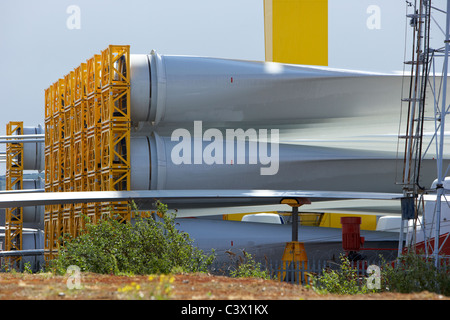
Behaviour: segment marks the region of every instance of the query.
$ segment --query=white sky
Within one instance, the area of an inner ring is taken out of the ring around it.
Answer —
[[[1,101],[0,134],[5,134],[7,121],[24,121],[24,126],[35,126],[44,122],[44,91],[49,85],[110,44],[130,44],[132,53],[147,53],[154,49],[163,54],[183,54],[254,60],[264,60],[264,31],[263,0],[129,0],[125,1],[111,0],[20,0],[10,1],[2,0],[0,4],[0,62],[0,91]],[[332,67],[384,72],[401,71],[403,67],[405,43],[406,0],[329,0],[329,66]],[[67,22],[72,16],[67,10],[73,4],[80,9],[80,29],[68,29]],[[437,6],[443,7],[444,0],[435,0]]]

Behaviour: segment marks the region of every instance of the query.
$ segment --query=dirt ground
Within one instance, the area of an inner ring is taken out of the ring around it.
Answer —
[[[242,300],[450,300],[448,297],[428,292],[407,294],[389,293],[346,296],[338,295],[320,295],[302,286],[268,280],[244,278],[233,278],[203,274],[180,274],[164,276],[126,276],[102,275],[89,273],[75,274],[68,276],[59,276],[49,273],[28,274],[16,273],[0,273],[0,300],[141,300]]]

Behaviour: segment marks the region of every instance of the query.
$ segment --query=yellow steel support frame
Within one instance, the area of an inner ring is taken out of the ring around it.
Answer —
[[[55,100],[54,111],[53,115],[54,127],[53,156],[52,158],[55,171],[53,177],[53,187],[54,191],[60,192],[64,191],[65,167],[64,143],[66,130],[65,129],[66,124],[65,121],[66,99],[66,88],[64,79],[60,79],[55,83],[58,87],[57,90],[58,100]],[[64,211],[65,205],[54,205],[52,211],[53,250],[55,255],[62,242],[60,235],[64,233]]]
[[[53,164],[53,139],[54,135],[53,130],[53,106],[54,102],[53,95],[53,83],[49,88],[45,90],[45,153],[44,157],[45,161],[45,192],[53,192],[53,174],[54,169]],[[46,205],[44,213],[44,258],[50,261],[53,257],[52,248],[53,250],[52,242],[53,238],[51,237],[52,231],[52,205]]]
[[[6,148],[6,190],[21,190],[23,187],[23,143],[7,143]],[[23,213],[23,207],[12,207],[5,210],[5,251],[18,250],[22,250]],[[6,131],[7,135],[23,134],[23,122],[16,122],[12,121],[7,124]],[[13,267],[22,258],[19,256],[9,258],[9,264]]]
[[[74,191],[87,191],[86,160],[86,132],[80,132],[75,134],[74,151],[75,160],[74,161],[75,165],[74,186]],[[74,217],[73,221],[74,225],[74,232],[73,236],[76,236],[80,233],[81,229],[84,225],[83,216],[86,215],[86,203],[75,203],[74,206]]]
[[[301,205],[306,204],[310,204],[310,200],[306,198],[287,198],[281,200],[280,204],[287,204],[292,207],[292,242],[287,242],[284,251],[282,258],[282,261],[286,269],[282,272],[278,272],[278,278],[282,281],[286,279],[289,275],[287,269],[289,265],[294,269],[298,270],[301,269],[306,269],[308,261],[306,253],[304,246],[304,243],[298,241],[298,209]],[[304,281],[304,283],[308,283],[308,277],[306,273],[303,273],[304,278],[302,280],[301,274],[295,274],[294,276],[295,280]]]
[[[99,93],[101,88],[101,76],[102,62],[101,55],[97,54],[91,58],[87,60],[87,96],[89,96],[95,93]]]
[[[86,158],[87,154],[86,145],[86,134],[87,110],[88,75],[89,67],[90,67],[89,63],[81,63],[80,66],[75,69],[75,99],[73,109],[74,107],[74,125],[73,132],[74,138],[73,142],[74,154],[74,172],[73,181],[74,191],[87,191],[86,180]],[[73,230],[71,234],[74,237],[78,236],[84,225],[83,218],[86,213],[86,204],[82,203],[77,203],[73,205],[73,218],[71,219]]]
[[[100,191],[100,138],[101,116],[102,97],[101,96],[101,83],[102,60],[100,54],[97,54],[88,60],[88,82],[87,111],[86,122],[87,128],[86,141],[87,157],[86,162],[87,170],[86,183],[87,191]],[[100,217],[101,211],[100,204],[96,203],[86,203],[86,214],[90,222],[97,223]]]
[[[100,162],[101,164],[100,152],[101,148],[100,133],[100,128],[94,127],[88,129],[87,138],[87,149],[88,153],[87,160],[87,191],[101,191],[101,169]],[[97,203],[87,203],[86,213],[89,220],[93,223],[97,223],[100,218],[101,214],[101,205]]]
[[[73,80],[74,74],[72,73],[61,79],[51,85],[46,91],[45,118],[45,170],[45,191],[50,192],[59,192],[65,190],[65,175],[66,165],[70,165],[70,159],[66,159],[67,154],[65,148],[66,123],[70,127],[71,121],[68,106],[73,97]],[[63,219],[64,205],[46,205],[44,213],[44,256],[47,261],[53,258],[57,252],[60,242],[60,235],[64,228]]]
[[[45,91],[45,190],[55,192],[70,191],[130,190],[130,80],[129,76],[130,64],[130,46],[119,46],[111,45],[99,54],[95,55],[65,76],[54,83]],[[94,223],[97,223],[103,214],[109,215],[111,209],[120,221],[128,221],[131,217],[128,202],[109,202],[105,203],[71,204],[46,206],[44,219],[45,233],[45,257],[47,261],[53,259],[57,254],[61,239],[67,234],[76,237],[82,232],[85,226],[85,215]]]
[[[101,109],[102,105],[101,92],[101,86],[102,56],[98,54],[87,60],[88,70],[87,97],[87,115],[86,119],[87,129],[86,140],[87,158],[86,162],[87,168],[87,178],[86,176],[87,191],[100,191],[101,189],[100,183],[101,179],[100,153],[101,141],[100,131],[101,129]],[[86,203],[86,214],[89,221],[96,224],[100,218],[101,212],[100,204],[96,203]]]
[[[64,169],[63,192],[70,192],[74,191],[74,187],[73,170],[72,166],[73,164],[73,139],[70,135],[69,137],[65,137],[63,150],[64,164]],[[74,231],[75,233],[73,222],[74,208],[74,204],[63,204],[63,233],[66,234],[74,235]],[[67,125],[67,121],[65,124]]]
[[[101,118],[101,190],[108,191],[114,190],[117,191],[130,189],[130,81],[129,73],[130,67],[130,57],[129,46],[116,46],[110,45],[108,48],[102,51],[102,90],[101,95],[102,99]],[[102,214],[108,215],[112,213],[121,221],[126,221],[131,219],[131,211],[128,202],[111,202],[102,204]]]

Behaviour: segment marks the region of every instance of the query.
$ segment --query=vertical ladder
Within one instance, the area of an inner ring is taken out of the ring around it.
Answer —
[[[404,226],[406,220],[413,219],[417,219],[419,205],[417,201],[418,195],[426,190],[421,184],[420,173],[423,157],[423,136],[425,116],[425,105],[428,81],[430,58],[431,51],[429,46],[430,32],[430,19],[431,1],[425,0],[416,0],[414,6],[414,13],[406,15],[410,20],[410,25],[413,29],[413,35],[412,56],[410,61],[405,61],[405,65],[411,66],[409,78],[409,86],[406,97],[402,98],[402,109],[404,108],[403,104],[406,104],[406,113],[405,134],[398,137],[404,140],[404,147],[402,179],[400,183],[403,187],[403,192],[405,197],[402,201],[402,215],[398,249],[398,256],[401,256],[403,249]],[[413,216],[411,216],[411,210],[406,210],[412,206],[413,208]]]
[[[450,0],[446,1],[446,9],[442,10],[431,6],[431,0],[416,0],[414,5],[415,13],[407,16],[412,19],[410,25],[414,27],[413,60],[405,63],[412,66],[411,71],[409,93],[408,97],[401,100],[408,104],[406,130],[406,134],[400,138],[405,138],[404,166],[402,183],[406,200],[415,200],[414,218],[417,222],[418,208],[424,204],[417,200],[419,195],[429,192],[437,194],[433,225],[435,229],[433,255],[435,259],[435,265],[439,266],[439,253],[444,243],[439,243],[441,204],[441,198],[444,193],[443,181],[446,173],[443,167],[443,158],[445,123],[445,118],[448,113],[449,107],[446,99],[448,66],[450,22]],[[428,190],[420,184],[420,170],[424,158],[433,142],[436,146],[436,153],[433,157],[436,161],[437,183],[435,189]],[[446,15],[445,37],[443,41],[444,47],[436,49],[430,49],[430,33],[431,9]],[[428,119],[435,123],[435,132],[427,147],[422,151],[424,124]],[[434,102],[433,116],[425,117],[425,100],[427,88],[432,95]],[[444,57],[441,76],[443,81],[435,81],[434,65],[437,57]],[[404,220],[408,219],[404,213],[412,210],[403,210],[411,205],[402,200],[402,221],[399,244],[399,256],[402,248]],[[425,235],[428,231],[424,229],[425,243],[431,240],[431,235]],[[429,74],[432,65],[433,69],[432,79]],[[423,196],[419,200],[423,201]],[[425,223],[422,228],[426,228]]]
[[[399,137],[405,139],[403,165],[403,174],[401,183],[404,187],[405,193],[411,193],[416,194],[423,188],[420,184],[420,173],[422,158],[422,152],[423,132],[425,117],[425,101],[427,88],[430,57],[429,39],[430,23],[430,12],[431,2],[424,0],[420,0],[420,5],[416,6],[414,14],[407,15],[410,19],[410,25],[414,28],[413,43],[413,52],[411,61],[405,61],[405,65],[410,65],[411,69],[409,79],[409,88],[407,97],[402,98],[402,103],[407,103],[406,134]]]

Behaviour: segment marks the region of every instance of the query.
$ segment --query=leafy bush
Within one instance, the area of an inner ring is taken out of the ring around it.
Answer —
[[[360,294],[374,292],[374,290],[368,288],[366,281],[360,281],[360,277],[357,270],[351,266],[351,263],[346,256],[340,255],[341,264],[339,266],[339,270],[325,270],[322,276],[314,276],[312,279],[312,286],[315,291],[321,294],[325,294],[329,293],[336,294]]]
[[[438,269],[434,265],[434,260],[430,259],[426,259],[421,255],[410,253],[401,257],[397,263],[388,263],[384,262],[380,268],[380,288],[369,289],[366,278],[360,278],[357,273],[356,269],[351,267],[351,263],[345,256],[341,256],[341,262],[339,270],[324,271],[323,275],[313,277],[312,286],[314,290],[322,294],[330,293],[341,294],[362,294],[366,293],[390,291],[391,292],[406,293],[426,291],[433,292],[450,296],[450,278],[449,274],[450,268],[448,263],[444,263]]]
[[[170,273],[173,269],[184,272],[204,272],[214,259],[213,255],[207,256],[200,250],[192,245],[192,241],[187,233],[181,232],[175,228],[175,216],[167,214],[167,206],[158,202],[158,211],[162,217],[159,221],[151,218],[145,219],[138,219],[134,224],[128,223],[121,223],[114,219],[108,218],[101,221],[96,225],[87,223],[85,233],[75,238],[68,239],[61,248],[57,257],[52,262],[52,266],[57,273],[64,273],[69,265],[77,265],[83,271],[98,273],[110,273],[117,274],[122,273],[141,274]]]
[[[422,255],[410,253],[401,257],[395,265],[387,264],[382,271],[382,280],[384,277],[385,288],[389,291],[402,293],[406,293],[426,291],[433,292],[450,296],[450,275],[449,277],[450,268],[447,261],[444,260],[442,264],[439,268],[436,268],[433,259],[427,259]]]
[[[243,257],[239,256],[238,264],[236,269],[230,271],[230,275],[237,278],[242,277],[249,277],[266,279],[270,279],[270,275],[267,271],[263,269],[260,263],[256,263],[250,253],[243,251]]]

